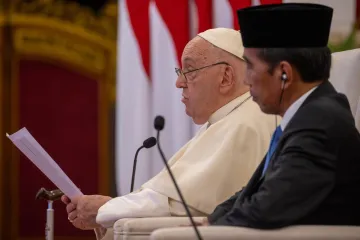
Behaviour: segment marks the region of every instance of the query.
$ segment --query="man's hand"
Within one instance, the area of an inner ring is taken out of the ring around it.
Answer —
[[[67,205],[66,210],[68,214],[68,218],[71,223],[77,228],[84,230],[90,230],[95,228],[102,227],[96,223],[96,218],[99,208],[111,199],[111,197],[98,195],[84,195],[70,201],[70,199],[66,196],[62,196],[61,200]]]

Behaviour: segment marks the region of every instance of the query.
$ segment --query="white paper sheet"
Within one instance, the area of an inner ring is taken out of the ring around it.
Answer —
[[[11,135],[7,135],[7,136],[21,152],[39,168],[65,195],[72,199],[83,194],[58,165],[33,137],[26,128],[23,128]]]

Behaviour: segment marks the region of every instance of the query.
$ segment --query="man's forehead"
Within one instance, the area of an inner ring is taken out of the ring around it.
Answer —
[[[185,47],[182,56],[182,61],[188,63],[195,63],[196,61],[200,61],[205,59],[208,58],[211,53],[210,49],[211,45],[206,41],[200,37],[196,37],[188,43]]]
[[[200,51],[198,52],[204,51],[208,49],[209,49],[210,44],[205,40],[197,36],[190,41],[188,43],[185,47],[184,50],[184,52],[189,53],[187,52]]]

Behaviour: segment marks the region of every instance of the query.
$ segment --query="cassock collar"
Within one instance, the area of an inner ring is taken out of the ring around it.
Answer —
[[[241,103],[245,101],[246,99],[250,97],[250,92],[247,92],[234,99],[216,111],[211,115],[208,121],[208,126],[212,125],[226,116],[232,111]]]

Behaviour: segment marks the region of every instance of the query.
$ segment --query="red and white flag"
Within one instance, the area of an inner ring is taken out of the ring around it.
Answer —
[[[153,111],[154,117],[161,114],[165,119],[165,127],[160,136],[160,142],[166,157],[169,158],[185,144],[193,135],[193,123],[190,117],[185,114],[185,105],[181,102],[182,90],[175,87],[177,76],[175,72],[175,67],[179,67],[182,52],[189,39],[190,30],[189,29],[189,9],[188,0],[179,0],[175,1],[163,0],[152,0],[150,4],[150,31],[151,53],[151,78],[153,86]],[[154,161],[159,161],[159,165],[154,165],[158,169],[151,169],[157,173],[164,167],[161,160],[158,152],[154,152]]]
[[[263,4],[269,4],[282,3],[282,0],[219,0],[213,0],[213,27],[222,27],[231,28],[239,30],[239,25],[238,23],[236,11],[239,9],[247,7],[252,6]]]
[[[116,117],[116,171],[117,193],[121,195],[128,193],[130,189],[131,177],[134,155],[138,147],[140,147],[145,139],[152,136],[152,93],[150,77],[150,42],[148,8],[150,0],[135,1],[133,0],[119,0],[119,7],[118,41],[117,54],[118,59],[117,72],[117,90]],[[135,187],[139,187],[151,174],[151,153],[145,149],[139,154],[136,176]]]

